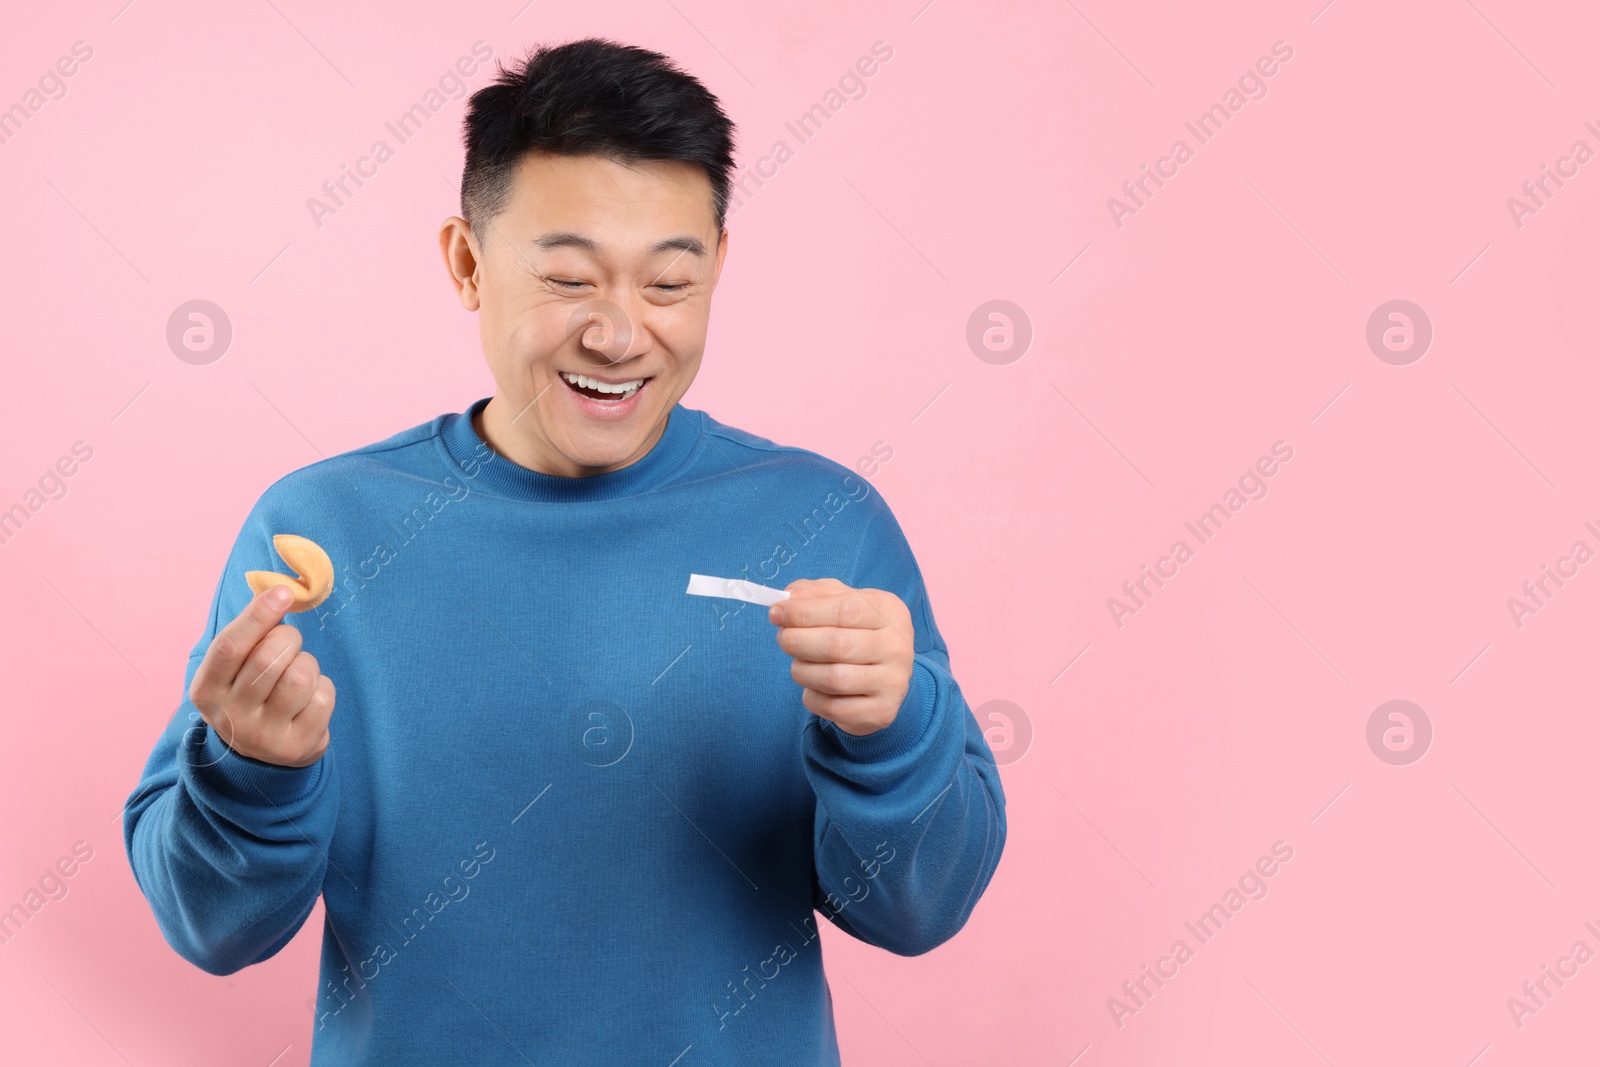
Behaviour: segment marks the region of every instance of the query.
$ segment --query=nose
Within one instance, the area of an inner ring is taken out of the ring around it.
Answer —
[[[610,300],[598,297],[584,302],[575,307],[569,319],[568,334],[579,333],[582,347],[599,355],[612,364],[622,362],[648,350],[650,342],[648,335],[640,323],[621,306]]]

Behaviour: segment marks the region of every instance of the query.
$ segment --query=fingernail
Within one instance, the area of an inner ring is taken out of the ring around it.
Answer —
[[[268,592],[268,602],[270,607],[279,608],[288,606],[293,598],[289,590],[281,586],[276,586]]]
[[[783,613],[781,604],[775,604],[769,607],[768,617],[770,622],[779,623],[783,620]]]

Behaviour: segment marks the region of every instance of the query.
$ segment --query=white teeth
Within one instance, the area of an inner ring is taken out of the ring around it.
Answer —
[[[562,377],[572,384],[606,393],[618,394],[618,399],[626,399],[635,393],[644,383],[645,379],[636,379],[629,382],[615,384],[605,383],[583,375],[566,372],[560,372]]]

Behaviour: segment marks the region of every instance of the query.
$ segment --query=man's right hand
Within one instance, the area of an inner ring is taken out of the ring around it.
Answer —
[[[330,742],[328,724],[335,706],[335,689],[331,680],[321,674],[316,658],[302,649],[302,635],[296,627],[280,622],[292,600],[288,590],[278,586],[259,594],[215,636],[194,676],[188,696],[205,721],[235,753],[267,763],[291,767],[306,767],[318,761]]]

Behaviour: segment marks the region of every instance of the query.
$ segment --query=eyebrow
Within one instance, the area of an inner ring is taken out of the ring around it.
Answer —
[[[591,238],[571,231],[551,231],[540,236],[532,242],[539,248],[545,250],[562,247],[571,247],[581,249],[593,255],[599,256],[601,251],[599,244]],[[703,257],[707,254],[703,244],[697,237],[690,234],[683,234],[659,240],[648,250],[647,255],[653,256],[665,251],[676,250]]]

